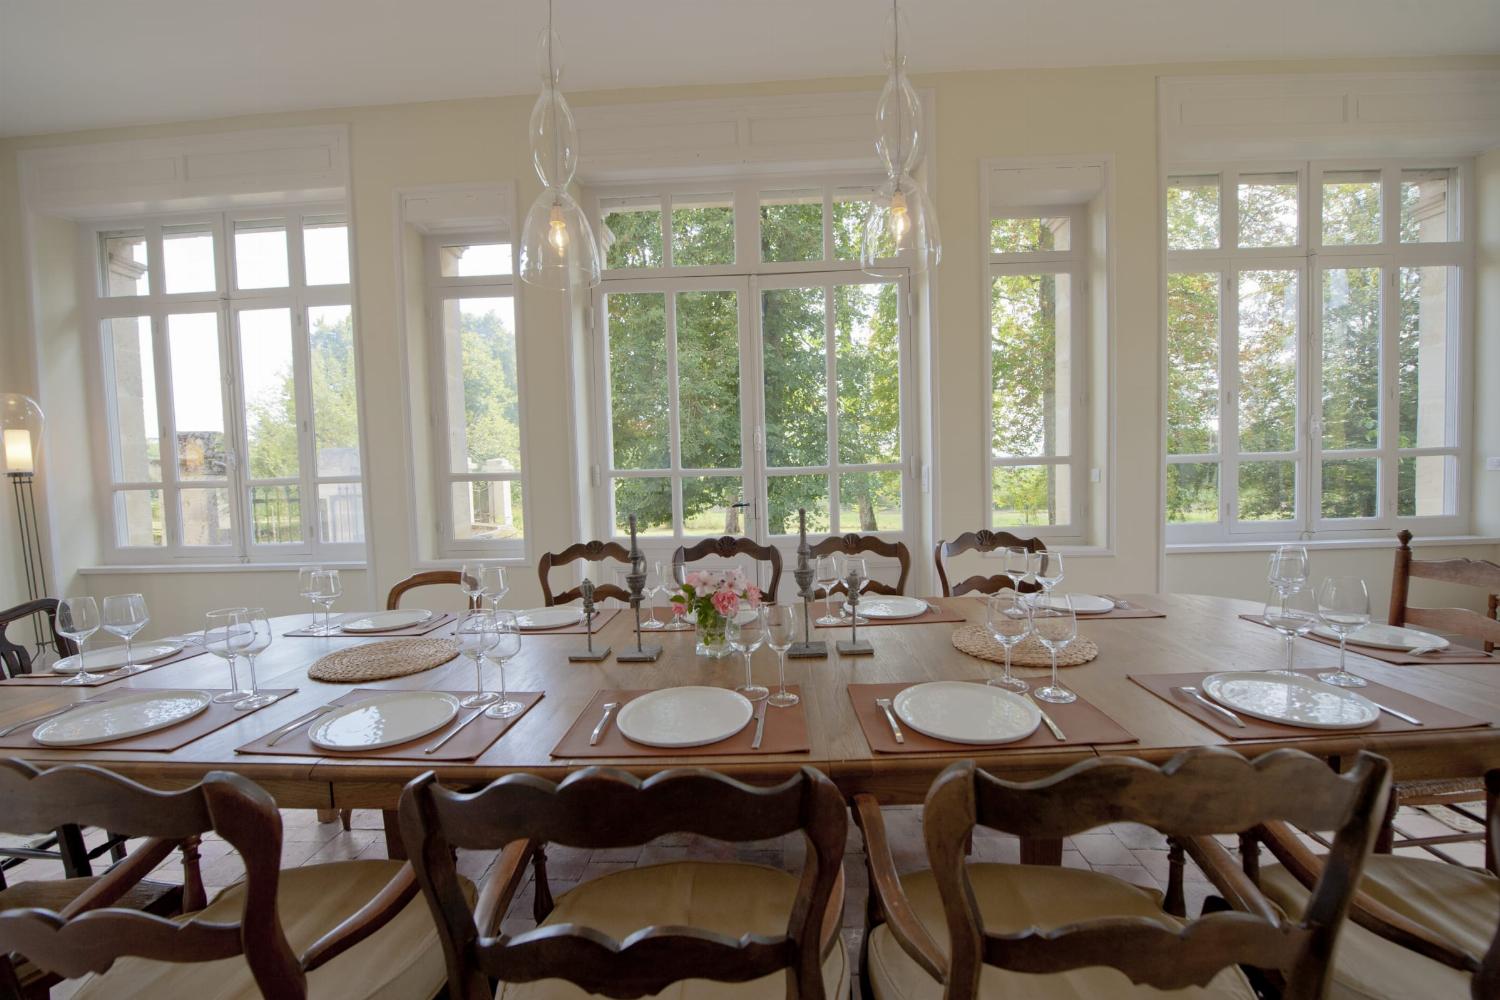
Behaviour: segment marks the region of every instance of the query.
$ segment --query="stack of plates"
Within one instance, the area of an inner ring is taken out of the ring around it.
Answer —
[[[1204,679],[1200,688],[1212,699],[1236,712],[1264,720],[1302,728],[1321,729],[1355,729],[1371,725],[1379,718],[1379,709],[1373,702],[1350,690],[1326,684],[1308,676],[1239,671],[1214,674]]]

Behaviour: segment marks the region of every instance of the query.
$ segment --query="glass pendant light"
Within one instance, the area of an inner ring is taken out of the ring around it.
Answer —
[[[529,126],[533,165],[544,187],[528,212],[522,229],[520,275],[527,283],[558,290],[593,287],[600,282],[602,264],[599,246],[587,217],[568,190],[577,166],[577,130],[571,110],[558,88],[563,68],[557,56],[558,42],[552,26],[552,1],[548,2],[548,25],[539,37],[537,49],[539,71],[544,85],[532,112]]]

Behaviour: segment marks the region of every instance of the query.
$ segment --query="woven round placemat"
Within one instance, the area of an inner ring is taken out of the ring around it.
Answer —
[[[405,676],[437,667],[455,658],[460,652],[452,640],[431,638],[406,638],[389,640],[339,650],[319,658],[307,671],[310,679],[336,683],[357,683]]]
[[[993,639],[984,626],[972,624],[955,629],[952,635],[952,642],[960,651],[985,660],[999,663],[1004,661],[1004,648]],[[1051,654],[1035,637],[1029,636],[1012,649],[1011,662],[1013,666],[1028,667],[1051,667]],[[1099,651],[1095,642],[1080,635],[1057,654],[1059,667],[1079,665],[1096,658]]]

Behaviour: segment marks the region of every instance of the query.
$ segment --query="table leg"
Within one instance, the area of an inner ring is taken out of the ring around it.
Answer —
[[[398,813],[394,810],[382,810],[382,815],[388,858],[392,860],[407,860],[407,855],[401,837],[398,824]]]
[[[1020,860],[1021,864],[1060,866],[1062,859],[1062,840],[1058,838],[1020,838]]]

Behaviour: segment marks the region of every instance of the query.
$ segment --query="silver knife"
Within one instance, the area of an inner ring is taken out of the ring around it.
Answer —
[[[267,741],[267,747],[274,747],[283,739],[296,730],[310,724],[323,715],[333,711],[336,706],[326,704],[315,709],[273,731]]]
[[[881,698],[876,700],[876,705],[882,709],[887,719],[895,741],[899,744],[904,744],[904,735],[892,711],[892,703],[890,699]]]
[[[479,707],[468,718],[442,738],[424,749],[424,754],[430,754],[435,753],[472,723],[485,713],[486,707]]]
[[[1414,726],[1423,726],[1421,720],[1381,703],[1371,702],[1378,709],[1397,718],[1409,723]]]
[[[756,716],[756,726],[751,745],[751,750],[758,750],[761,746],[765,723],[767,702],[763,699],[757,707]]]
[[[1040,705],[1037,705],[1040,717],[1055,738],[1060,742],[1066,742],[1066,737],[1063,731]],[[1030,698],[1031,694],[1028,690],[1025,694]],[[1036,699],[1032,699],[1034,705]]]
[[[593,746],[597,744],[602,736],[606,728],[613,713],[618,708],[618,703],[614,702],[608,702],[603,705],[603,715],[599,722],[593,730],[589,740],[589,745]]]
[[[1186,694],[1207,708],[1228,719],[1240,728],[1245,728],[1245,724],[1238,715],[1203,696],[1196,687],[1181,687],[1174,689]]]

